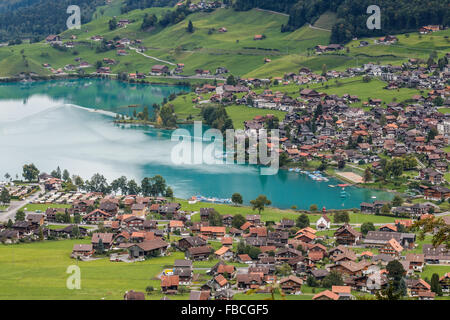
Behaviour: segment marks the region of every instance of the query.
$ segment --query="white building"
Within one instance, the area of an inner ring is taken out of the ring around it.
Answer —
[[[331,221],[326,214],[324,214],[317,220],[316,225],[316,229],[319,230],[326,230],[330,229]]]

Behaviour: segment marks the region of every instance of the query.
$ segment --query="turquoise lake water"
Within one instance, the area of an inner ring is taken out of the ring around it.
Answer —
[[[176,196],[186,198],[199,194],[210,197],[229,198],[235,192],[241,193],[246,203],[260,194],[266,194],[274,206],[285,208],[295,205],[299,208],[308,208],[312,204],[328,208],[357,208],[362,201],[383,200],[393,198],[389,193],[354,187],[345,188],[349,196],[343,199],[340,195],[341,188],[331,188],[327,185],[335,185],[342,182],[335,179],[325,182],[314,181],[302,174],[280,170],[277,175],[261,176],[257,167],[244,165],[175,165],[171,160],[171,152],[176,143],[171,140],[171,131],[144,127],[113,125],[111,116],[76,107],[80,106],[92,110],[103,110],[125,114],[129,112],[127,106],[131,104],[149,105],[160,102],[172,92],[188,91],[186,87],[154,85],[129,84],[106,80],[62,80],[25,84],[17,83],[0,85],[0,178],[7,172],[14,177],[21,172],[22,164],[34,162],[41,171],[49,172],[59,166],[87,179],[97,172],[104,174],[110,181],[122,175],[139,180],[146,176],[162,175],[174,190]]]

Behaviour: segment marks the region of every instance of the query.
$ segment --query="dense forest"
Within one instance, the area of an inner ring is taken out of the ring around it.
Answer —
[[[338,43],[343,43],[349,41],[354,36],[373,36],[416,31],[421,27],[430,24],[448,26],[450,23],[450,0],[346,0],[337,8],[337,13],[339,20],[333,28],[331,38],[331,42]],[[377,4],[381,10],[381,30],[369,30],[366,26],[366,22],[368,15],[366,12],[367,7],[372,4]]]
[[[41,0],[3,0],[5,1],[0,1],[0,13],[16,10],[22,7],[26,7],[36,3],[40,1]]]
[[[283,32],[294,30],[308,23],[312,24],[318,19],[320,15],[328,11],[337,13],[338,20],[332,29],[332,34],[329,42],[336,43],[346,43],[354,37],[369,36],[376,36],[389,34],[415,31],[424,25],[433,24],[448,26],[450,22],[450,0],[236,0],[234,8],[239,11],[245,11],[256,7],[271,10],[288,13],[290,15],[288,24],[282,27]],[[369,30],[366,26],[366,21],[369,16],[366,11],[369,5],[378,5],[381,10],[381,30]]]
[[[2,3],[0,14],[0,41],[4,41],[21,38],[30,38],[34,40],[44,39],[47,35],[60,33],[66,29],[66,21],[69,16],[66,12],[69,5],[78,5],[81,10],[81,20],[83,24],[89,22],[97,6],[104,4],[104,0],[20,0]]]

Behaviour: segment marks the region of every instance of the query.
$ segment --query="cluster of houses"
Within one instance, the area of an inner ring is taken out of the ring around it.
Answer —
[[[257,293],[268,293],[275,282],[287,294],[302,294],[301,288],[310,276],[319,283],[332,272],[339,273],[343,280],[343,284],[318,293],[311,298],[315,300],[344,300],[355,299],[355,291],[372,294],[388,285],[389,279],[386,267],[389,262],[397,259],[404,268],[405,280],[408,296],[420,299],[434,299],[435,295],[428,283],[418,277],[428,264],[450,264],[450,253],[444,249],[443,245],[435,248],[430,245],[423,245],[423,253],[414,252],[416,237],[415,233],[397,232],[396,225],[390,224],[382,226],[376,231],[369,231],[365,237],[346,223],[334,232],[334,241],[326,243],[323,236],[318,236],[315,229],[308,227],[292,232],[295,222],[284,218],[270,229],[265,226],[258,215],[248,215],[245,222],[240,228],[228,227],[234,217],[227,215],[223,215],[223,227],[208,227],[207,216],[211,209],[203,208],[201,221],[195,223],[189,228],[192,235],[181,238],[174,244],[177,249],[185,252],[185,260],[175,260],[172,273],[161,276],[161,291],[167,295],[176,294],[181,286],[196,287],[190,293],[190,300],[207,300],[211,299],[226,300],[232,299],[233,295],[251,289]],[[211,256],[219,260],[207,273],[211,278],[203,284],[198,284],[192,263],[209,259]],[[236,252],[232,242],[244,241],[246,245],[258,248],[260,253],[254,258],[248,254]],[[449,272],[441,277],[439,281],[445,295],[449,293]],[[324,214],[316,225],[326,228],[329,218]],[[289,265],[290,274],[279,275],[278,268],[284,265]],[[214,251],[209,243],[210,240],[220,241],[221,247]],[[180,224],[174,224],[173,228],[188,229]],[[360,250],[357,254],[352,247],[367,248]],[[245,267],[236,266],[233,262],[239,263]]]
[[[331,215],[324,210],[314,227],[297,228],[294,220],[283,218],[278,222],[267,225],[259,214],[245,215],[245,221],[239,226],[233,223],[234,215],[221,215],[220,223],[210,218],[216,213],[214,208],[201,208],[199,212],[183,211],[180,204],[161,197],[144,197],[133,195],[106,195],[99,193],[63,192],[53,189],[60,181],[48,175],[44,181],[48,186],[47,192],[35,201],[39,203],[66,204],[60,208],[56,206],[49,207],[45,213],[29,213],[24,220],[0,226],[0,239],[7,244],[25,238],[29,239],[70,238],[91,237],[91,243],[74,244],[71,257],[88,261],[108,253],[111,263],[123,261],[133,262],[171,254],[175,251],[183,251],[185,258],[175,260],[171,272],[163,272],[161,276],[161,291],[167,295],[178,294],[182,286],[191,289],[189,298],[197,300],[220,299],[230,300],[236,294],[252,289],[257,293],[269,293],[275,283],[287,294],[302,294],[302,288],[311,277],[319,284],[332,273],[338,273],[343,282],[313,296],[313,300],[346,300],[355,298],[355,293],[373,293],[387,286],[389,278],[386,267],[389,262],[397,259],[403,267],[408,296],[423,299],[433,299],[435,295],[428,283],[420,278],[420,273],[433,264],[450,265],[450,254],[443,245],[436,247],[424,243],[421,254],[417,249],[416,234],[407,231],[413,220],[399,220],[394,224],[386,224],[364,235],[350,224],[344,224],[331,231]],[[207,271],[206,279],[200,281],[195,268],[196,261],[218,261]],[[51,224],[56,222],[58,214],[80,219],[78,224],[68,223],[60,228],[50,228]],[[440,277],[440,284],[445,295],[450,292],[449,273]],[[373,204],[361,204],[361,210],[370,214],[383,203],[377,202]],[[142,294],[131,291],[125,294],[126,299],[142,298]],[[412,208],[417,214],[430,215],[419,207]],[[322,232],[333,232],[331,237]],[[198,219],[191,219],[197,213]]]
[[[6,188],[11,198],[21,200],[27,197],[38,190],[38,187],[34,185],[12,185],[14,186],[5,185],[4,188]]]
[[[297,74],[292,73],[286,74],[284,78],[264,79],[238,79],[236,86],[220,83],[216,85],[206,84],[196,89],[197,97],[193,99],[194,103],[212,102],[227,105],[233,103],[257,108],[287,111],[284,119],[279,119],[280,149],[294,162],[314,159],[338,162],[343,161],[355,164],[371,164],[370,169],[374,172],[380,169],[380,162],[383,154],[392,157],[403,157],[414,155],[420,158],[422,162],[419,175],[414,179],[421,184],[419,190],[427,200],[445,200],[450,197],[445,174],[448,170],[449,152],[445,151],[450,134],[450,119],[448,114],[441,113],[435,103],[436,99],[441,99],[443,107],[450,105],[450,86],[446,85],[450,79],[449,64],[438,74],[428,75],[437,66],[423,67],[413,61],[402,66],[383,66],[371,63],[359,68],[351,68],[344,72],[330,71],[325,75],[318,75],[305,68],[301,68]],[[412,87],[423,90],[429,90],[427,96],[412,96],[408,102],[385,102],[381,99],[373,98],[363,101],[356,95],[345,94],[341,96],[324,93],[314,89],[306,88],[300,89],[297,96],[267,88],[269,84],[276,82],[283,85],[313,83],[318,83],[334,77],[340,78],[351,77],[362,74],[371,77],[378,76],[383,78],[388,82],[387,86],[402,87]],[[245,122],[245,130],[265,128],[267,117],[257,116],[252,120]],[[355,103],[362,104],[364,108],[352,108]],[[255,90],[264,86],[266,90]],[[209,95],[206,101],[204,95]]]
[[[197,12],[202,11],[209,12],[219,8],[225,8],[228,6],[222,1],[217,1],[219,0],[213,1],[204,1],[202,0],[196,3],[190,3],[188,9],[192,12]],[[183,4],[185,3],[181,2],[177,4],[178,6],[185,5]]]

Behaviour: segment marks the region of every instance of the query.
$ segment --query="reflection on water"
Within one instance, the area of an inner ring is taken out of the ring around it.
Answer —
[[[229,197],[235,192],[242,193],[245,203],[261,194],[266,194],[275,206],[286,208],[295,205],[299,208],[308,208],[312,203],[329,208],[358,207],[361,201],[371,201],[374,195],[379,199],[389,199],[390,194],[352,187],[346,190],[349,196],[343,200],[340,196],[340,188],[329,188],[329,184],[335,185],[340,182],[331,178],[329,182],[318,182],[298,173],[281,170],[276,176],[260,176],[258,168],[251,166],[225,165],[189,165],[177,166],[171,163],[170,158],[171,149],[176,142],[170,141],[170,131],[137,126],[112,125],[112,118],[106,115],[73,107],[66,103],[71,103],[90,108],[90,101],[100,101],[103,110],[114,111],[122,104],[118,97],[133,96],[130,92],[138,92],[139,99],[133,103],[148,104],[161,101],[162,97],[155,98],[154,93],[149,93],[140,87],[119,85],[115,84],[114,92],[108,95],[108,90],[98,83],[93,86],[101,93],[94,91],[82,97],[78,97],[76,92],[91,89],[93,85],[86,86],[85,82],[79,81],[62,88],[58,83],[53,83],[48,87],[41,85],[42,91],[37,96],[36,88],[32,85],[26,88],[19,84],[0,85],[0,177],[7,172],[14,177],[16,173],[20,175],[22,164],[34,162],[41,171],[49,172],[59,166],[88,179],[96,172],[102,173],[110,180],[122,175],[139,180],[146,176],[161,174],[173,188],[176,196],[187,198],[193,195],[201,194],[206,196]],[[161,92],[161,88],[157,89],[146,87],[149,92]],[[4,96],[5,91],[10,93]]]

